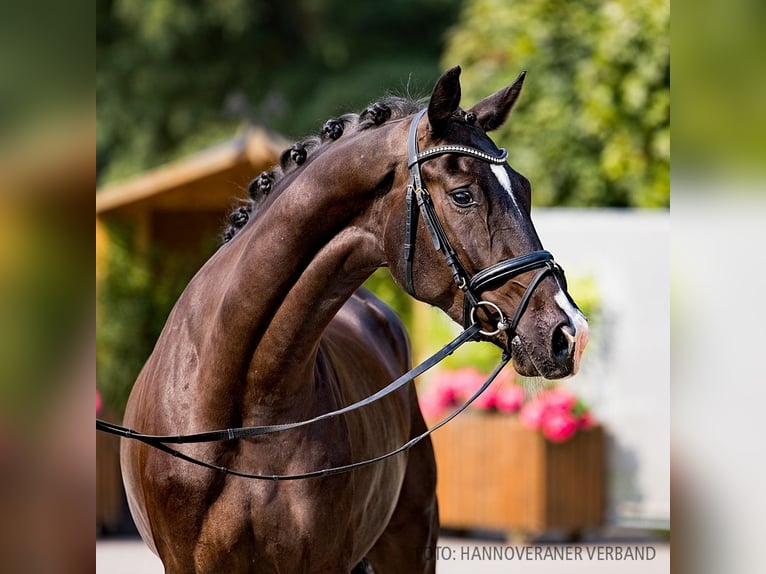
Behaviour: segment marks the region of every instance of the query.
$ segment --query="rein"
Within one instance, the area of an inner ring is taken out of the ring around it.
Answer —
[[[477,391],[461,405],[432,427],[394,450],[373,458],[345,465],[298,474],[281,475],[251,474],[212,464],[190,456],[167,445],[219,442],[255,437],[302,427],[335,417],[366,406],[400,389],[456,351],[461,346],[479,335],[492,336],[506,330],[511,339],[535,289],[548,273],[558,276],[565,283],[564,273],[548,251],[541,250],[504,260],[470,276],[461,263],[442,226],[428,192],[422,184],[420,164],[440,155],[455,154],[470,156],[492,164],[503,165],[508,154],[503,149],[497,157],[477,149],[460,145],[443,145],[419,152],[417,142],[417,125],[427,110],[423,109],[414,116],[410,128],[408,142],[408,165],[411,175],[411,181],[407,188],[406,236],[404,249],[407,289],[414,297],[413,264],[418,214],[422,215],[436,250],[441,251],[457,285],[463,291],[465,300],[464,330],[432,356],[369,397],[333,411],[306,420],[282,424],[232,428],[184,435],[149,435],[112,423],[96,419],[96,430],[139,441],[193,464],[230,475],[261,480],[284,481],[330,476],[347,472],[384,460],[409,449],[460,414],[480,395],[484,392],[510,360],[510,354],[505,352],[500,362]],[[490,285],[536,269],[537,273],[527,286],[514,315],[509,322],[496,304],[480,298],[480,293]],[[492,331],[483,330],[476,316],[477,309],[485,307],[498,316],[496,329]]]
[[[372,403],[402,387],[438,363],[476,335],[481,327],[475,323],[434,355],[378,392],[358,402],[307,420],[280,425],[246,427],[186,435],[146,435],[118,425],[97,419],[96,424],[97,430],[140,441],[180,459],[202,467],[238,477],[261,480],[280,481],[288,481],[332,476],[350,471],[379,462],[408,450],[456,417],[487,389],[510,360],[510,356],[506,352],[500,362],[479,389],[461,405],[438,423],[399,447],[382,455],[366,460],[330,468],[297,474],[281,475],[256,474],[243,472],[209,463],[190,456],[176,449],[170,447],[167,443],[189,443],[218,442],[262,435],[301,427],[357,409]]]

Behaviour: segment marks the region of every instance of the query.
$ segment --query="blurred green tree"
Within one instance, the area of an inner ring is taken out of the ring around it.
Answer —
[[[196,255],[200,250],[209,251],[205,238],[201,239],[202,248],[191,245],[187,258],[177,252],[171,256],[156,245],[142,252],[134,247],[135,227],[129,222],[110,222],[109,227],[110,244],[107,252],[106,273],[100,278],[96,295],[97,300],[96,364],[98,384],[104,403],[121,415],[133,384],[162,330],[169,312],[188,282],[197,270]]]
[[[668,207],[670,146],[669,123],[669,2],[665,0],[549,0],[533,2],[518,0],[466,0],[459,22],[451,31],[443,60],[444,66],[463,65],[464,103],[472,103],[492,89],[499,89],[526,68],[529,72],[523,95],[511,121],[493,136],[500,146],[508,147],[512,164],[532,181],[536,205]]]
[[[386,2],[346,2],[342,0],[289,0],[277,3],[267,0],[97,0],[97,145],[100,182],[121,178],[172,159],[231,135],[243,120],[258,123],[295,138],[317,130],[329,115],[359,109],[388,91],[424,93],[438,76],[445,30],[456,21],[460,0],[390,0]],[[417,84],[409,86],[408,76]]]

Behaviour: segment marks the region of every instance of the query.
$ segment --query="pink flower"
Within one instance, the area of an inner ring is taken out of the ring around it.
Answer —
[[[585,411],[585,412],[581,414],[578,423],[580,429],[585,430],[592,429],[595,425],[595,421],[593,417],[589,411]]]
[[[479,410],[487,411],[496,407],[497,399],[497,393],[491,386],[475,399],[471,406]]]
[[[457,397],[464,401],[476,392],[485,380],[485,376],[475,368],[468,367],[449,372],[451,386],[454,390]]]
[[[100,412],[102,407],[102,400],[98,389],[96,389],[96,412],[97,416]]]
[[[455,404],[456,400],[454,389],[446,385],[431,385],[419,398],[420,407],[424,415],[428,418],[435,418],[439,416],[449,407]]]
[[[546,411],[546,403],[538,396],[526,403],[521,409],[519,416],[522,424],[531,429],[537,429],[541,427]]]
[[[439,416],[444,411],[444,406],[434,393],[426,393],[419,397],[419,403],[421,411],[426,419],[433,419]]]
[[[543,393],[543,394],[547,407],[553,411],[570,412],[575,406],[577,401],[575,396],[567,389],[563,387],[555,387]]]
[[[565,411],[550,411],[546,417],[542,420],[542,431],[544,436],[548,439],[554,442],[562,442],[572,437],[576,432],[578,425],[578,420],[571,412]]]
[[[431,392],[434,398],[442,408],[445,408],[456,403],[458,397],[455,389],[449,386],[435,386]]]
[[[500,412],[509,414],[514,413],[520,410],[523,404],[525,397],[524,389],[518,385],[513,384],[507,386],[501,387],[497,392],[495,396],[495,406]]]

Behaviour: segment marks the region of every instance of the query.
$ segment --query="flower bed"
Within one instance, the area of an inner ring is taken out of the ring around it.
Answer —
[[[507,368],[502,375],[470,405],[469,410],[481,412],[487,414],[516,415],[525,427],[535,430],[539,429],[545,438],[554,442],[563,442],[573,437],[578,430],[586,430],[594,426],[594,421],[587,407],[566,388],[555,386],[532,394],[528,397],[524,388],[515,382],[513,372]],[[437,420],[467,400],[485,381],[486,375],[471,367],[456,370],[439,372],[428,388],[420,397],[420,405],[425,417],[430,420]]]
[[[603,428],[595,423],[586,407],[564,388],[554,387],[528,397],[523,388],[507,378],[491,386],[473,404],[471,408],[432,435],[438,469],[437,494],[439,498],[441,523],[443,527],[515,530],[536,534],[553,528],[574,531],[601,525],[604,508],[604,445]],[[484,380],[484,376],[469,368],[438,375],[421,398],[421,406],[429,423],[433,424],[452,407],[463,402]]]

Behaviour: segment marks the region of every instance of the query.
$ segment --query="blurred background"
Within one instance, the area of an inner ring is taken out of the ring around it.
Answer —
[[[668,261],[669,153],[669,6],[664,1],[551,1],[433,0],[347,3],[333,0],[279,3],[246,1],[186,2],[99,1],[97,44],[97,348],[98,386],[105,416],[119,420],[130,387],[162,327],[167,313],[189,278],[216,247],[226,214],[254,176],[270,166],[293,139],[318,131],[327,118],[362,107],[388,93],[425,97],[444,68],[460,64],[465,107],[508,84],[523,69],[530,74],[512,120],[492,137],[509,150],[512,164],[533,182],[534,220],[544,244],[567,270],[573,295],[591,319],[592,337],[581,374],[567,385],[606,429],[606,475],[602,526],[669,531],[669,268]],[[367,283],[406,319],[417,361],[427,357],[453,336],[456,328],[437,312],[412,302],[381,270]],[[444,362],[443,370],[472,366],[486,373],[497,359],[496,349],[479,345]],[[116,506],[107,514],[107,499],[98,498],[104,511],[99,527],[105,533],[122,527]],[[101,457],[115,440],[98,436]],[[514,381],[534,390],[541,382]],[[426,389],[432,377],[423,377],[418,388]]]
[[[281,150],[297,138],[317,131],[328,117],[358,109],[388,93],[425,97],[444,68],[461,64],[464,106],[508,84],[523,69],[529,73],[522,97],[509,123],[493,135],[498,145],[509,149],[512,165],[533,181],[534,221],[544,244],[567,270],[573,295],[591,319],[592,335],[581,375],[565,384],[603,429],[598,465],[604,475],[594,496],[593,518],[487,520],[470,509],[481,504],[442,492],[443,526],[459,533],[496,531],[494,535],[563,539],[615,532],[667,536],[670,528],[669,355],[669,5],[656,1],[515,2],[484,0],[432,0],[350,3],[331,0],[295,2],[98,1],[96,152],[97,383],[102,417],[119,421],[130,388],[181,289],[217,246],[225,217],[255,175],[275,163]],[[410,301],[381,270],[367,284],[402,315],[412,336],[415,360],[424,359],[454,335],[457,328],[432,309]],[[102,535],[131,532],[118,474],[116,439],[97,436],[97,531]],[[486,373],[497,359],[497,350],[479,344],[445,362],[441,370],[475,369]],[[509,491],[527,489],[487,468],[485,480]],[[532,396],[542,382],[515,380]],[[421,393],[440,375],[438,370],[418,382]],[[468,513],[450,515],[449,504],[468,508]],[[566,484],[569,470],[551,480]],[[501,444],[505,436],[487,438]]]
[[[90,555],[93,527],[103,534],[129,528],[102,507],[93,521],[96,477],[92,427],[93,329],[88,311],[91,290],[85,234],[91,176],[96,178],[97,358],[101,416],[118,418],[128,389],[180,289],[214,248],[226,214],[254,175],[293,139],[317,130],[328,116],[360,107],[389,92],[426,96],[441,71],[457,63],[463,67],[464,104],[506,84],[525,68],[529,73],[522,98],[509,124],[495,135],[498,144],[509,148],[512,165],[533,181],[536,224],[544,243],[567,268],[575,298],[586,302],[594,330],[581,375],[564,384],[587,402],[608,437],[605,525],[669,529],[669,396],[673,372],[673,507],[687,550],[684,566],[690,571],[751,571],[762,558],[757,551],[763,516],[760,414],[758,295],[763,292],[762,260],[764,163],[763,5],[752,0],[677,2],[674,38],[676,160],[673,171],[673,234],[669,248],[669,2],[541,2],[485,1],[359,2],[222,2],[110,1],[57,3],[38,1],[3,3],[0,21],[0,237],[1,438],[3,571],[83,571],[61,566]],[[373,286],[405,316],[421,353],[452,329],[411,306],[384,279],[375,277]],[[198,242],[190,257],[169,260],[162,226],[186,230],[201,223],[182,243]],[[451,367],[490,364],[483,351],[473,351]],[[69,519],[71,542],[55,525]],[[96,24],[95,59],[87,32]],[[73,539],[78,532],[88,533],[84,546]]]

